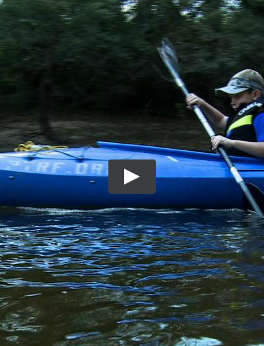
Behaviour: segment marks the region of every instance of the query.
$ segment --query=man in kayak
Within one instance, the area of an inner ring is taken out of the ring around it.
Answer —
[[[212,137],[212,149],[216,150],[219,145],[223,146],[229,154],[236,155],[264,157],[264,78],[257,72],[251,69],[247,69],[237,73],[233,76],[225,87],[215,89],[216,94],[220,94],[229,95],[231,102],[231,107],[235,110],[236,114],[228,117],[220,111],[195,94],[189,94],[186,99],[187,105],[191,107],[197,104],[201,107],[211,123],[216,127],[225,131],[224,136],[219,135]]]

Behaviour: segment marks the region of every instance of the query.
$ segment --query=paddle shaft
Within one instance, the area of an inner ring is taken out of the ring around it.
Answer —
[[[245,182],[234,165],[223,147],[219,146],[217,150],[221,154],[229,168],[231,173],[238,185],[239,185],[250,204],[258,216],[264,217],[263,213],[252,194],[249,190]],[[166,64],[173,77],[175,82],[182,91],[186,98],[189,93],[183,81],[169,60],[165,58],[164,61]],[[192,108],[202,124],[210,138],[214,137],[216,135],[202,111],[198,105],[194,105]]]

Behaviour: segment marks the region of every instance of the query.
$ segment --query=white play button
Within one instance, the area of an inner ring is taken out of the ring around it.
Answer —
[[[108,190],[109,194],[136,194],[140,195],[151,194],[156,194],[156,160],[146,159],[138,160],[136,159],[120,160],[108,160]],[[122,199],[117,198],[113,197],[116,202],[122,201]],[[137,205],[138,200],[135,198],[135,205]],[[129,199],[125,201],[128,203]]]
[[[124,185],[125,185],[139,178],[140,178],[140,176],[126,169],[123,170],[124,175],[123,173],[124,179]]]

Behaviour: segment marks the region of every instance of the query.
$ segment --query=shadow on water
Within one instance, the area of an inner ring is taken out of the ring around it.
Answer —
[[[264,301],[263,296],[264,274],[263,268],[264,248],[263,223],[253,215],[241,211],[161,210],[110,209],[94,211],[18,209],[14,210],[2,209],[0,215],[1,274],[0,285],[0,345],[157,345],[256,345],[264,342]]]

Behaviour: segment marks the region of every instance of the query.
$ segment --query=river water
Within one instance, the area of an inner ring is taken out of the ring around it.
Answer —
[[[264,222],[252,214],[236,210],[231,211],[112,209],[92,211],[45,209],[4,209],[0,209],[0,274],[0,345],[52,345],[56,346],[81,345],[175,345],[179,346],[248,345],[264,345]]]

